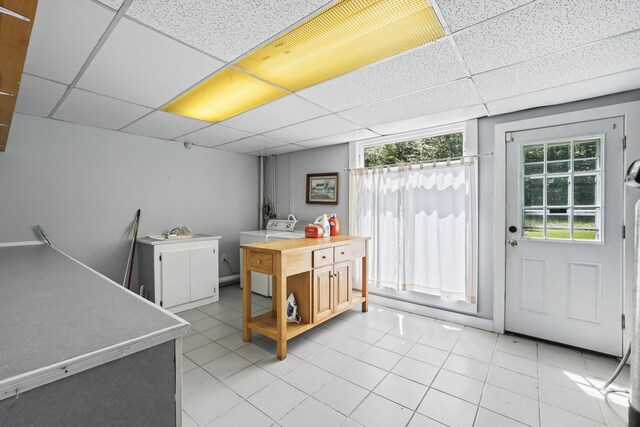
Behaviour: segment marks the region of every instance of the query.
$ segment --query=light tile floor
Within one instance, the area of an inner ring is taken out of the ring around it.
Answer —
[[[179,313],[193,325],[184,340],[183,375],[183,426],[411,426],[469,426],[488,427],[511,426],[601,426],[620,427],[626,425],[627,395],[610,393],[606,399],[598,389],[617,366],[616,360],[517,337],[500,335],[379,306],[371,306],[367,314],[355,308],[288,342],[288,358],[280,362],[275,356],[275,342],[255,333],[253,343],[244,343],[241,333],[241,289],[236,285],[221,288],[221,302]],[[271,299],[252,295],[253,315],[270,310]],[[628,388],[630,371],[624,369],[616,387]]]

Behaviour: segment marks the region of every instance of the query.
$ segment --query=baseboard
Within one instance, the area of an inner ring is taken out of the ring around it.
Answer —
[[[368,299],[370,303],[405,311],[416,314],[465,325],[493,332],[493,320],[481,318],[431,307],[428,307],[416,304],[375,295],[368,294]]]

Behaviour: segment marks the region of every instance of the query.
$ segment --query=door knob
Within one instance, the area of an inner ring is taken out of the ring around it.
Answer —
[[[518,245],[517,241],[512,239],[508,240],[507,244],[512,247],[514,247]]]
[[[513,233],[517,232],[517,227],[512,225],[508,227],[508,231],[511,233]]]

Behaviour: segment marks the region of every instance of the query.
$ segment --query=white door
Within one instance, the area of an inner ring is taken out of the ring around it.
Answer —
[[[184,250],[168,251],[162,252],[161,256],[162,306],[167,308],[186,303],[190,301],[190,261],[189,250]]]
[[[511,141],[507,143],[507,208],[506,307],[505,330],[618,356],[622,353],[623,268],[623,154],[623,118],[613,118],[511,133]]]
[[[201,299],[213,296],[216,288],[215,281],[218,275],[218,260],[216,250],[217,249],[213,247],[190,249],[190,265],[191,287],[191,301],[195,301]]]

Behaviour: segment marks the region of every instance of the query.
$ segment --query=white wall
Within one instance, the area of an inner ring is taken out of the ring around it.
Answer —
[[[300,222],[298,228],[311,222],[322,213],[336,214],[340,222],[340,234],[348,234],[348,172],[344,170],[348,167],[348,144],[340,144],[322,148],[305,150],[276,156],[276,180],[277,214],[279,218],[285,218],[293,206],[293,212]],[[338,205],[306,204],[306,175],[312,173],[332,173],[338,171]],[[273,159],[269,158],[265,160],[265,193],[268,199],[272,197],[273,184]],[[291,201],[290,194],[293,194],[293,205]]]
[[[479,237],[478,316],[490,320],[493,315],[493,221],[494,157],[486,156],[478,158],[479,184]],[[304,178],[307,173],[341,171],[340,181],[341,199],[336,211],[340,217],[345,219],[341,224],[348,223],[348,175],[341,170],[348,167],[348,144],[338,145],[292,153],[294,174],[295,179],[293,183],[296,210],[309,215],[323,210],[304,205]],[[478,119],[478,153],[493,153],[495,141],[494,136],[495,124],[586,109],[640,100],[640,90],[627,92],[565,104],[538,108],[519,112]],[[277,200],[286,209],[289,203],[288,154],[277,156]],[[267,181],[271,181],[270,170],[267,170]]]
[[[138,207],[142,210],[139,235],[157,234],[177,226],[190,226],[195,232],[223,236],[219,252],[227,255],[235,271],[239,271],[238,260],[238,236],[240,231],[256,229],[258,225],[258,158],[197,147],[187,150],[179,143],[16,114],[14,117],[6,153],[0,153],[0,243],[20,241],[41,240],[32,227],[41,224],[58,248],[118,282],[122,281],[129,248],[131,223]],[[231,274],[227,265],[220,264],[220,275]]]

